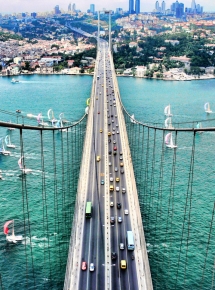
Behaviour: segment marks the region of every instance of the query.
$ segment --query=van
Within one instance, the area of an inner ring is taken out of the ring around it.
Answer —
[[[120,264],[121,269],[126,269],[127,268],[126,261],[127,260],[122,260],[121,259]]]

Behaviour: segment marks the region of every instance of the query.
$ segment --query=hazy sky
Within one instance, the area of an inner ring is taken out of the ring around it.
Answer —
[[[129,0],[87,0],[78,0],[77,2],[73,0],[72,1],[68,0],[11,0],[7,1],[3,0],[0,0],[0,13],[19,12],[31,12],[35,11],[36,12],[49,11],[53,10],[53,7],[58,4],[60,7],[60,9],[67,10],[68,5],[70,2],[76,4],[76,9],[79,9],[85,12],[89,7],[91,3],[95,4],[96,10],[100,10],[104,8],[109,9],[115,10],[117,6],[120,7],[124,9],[124,10],[128,10],[128,4]],[[204,11],[215,11],[215,0],[196,0],[196,4],[199,4],[204,7]],[[141,12],[146,11],[153,11],[156,1],[148,0],[140,0],[141,4]],[[186,5],[184,7],[191,7],[191,0],[178,0]],[[170,7],[171,3],[176,1],[170,0],[166,0],[166,10]],[[158,1],[161,3],[162,1]]]

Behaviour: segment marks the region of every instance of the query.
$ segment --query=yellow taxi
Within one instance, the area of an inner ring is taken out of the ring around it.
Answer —
[[[126,260],[122,260],[121,259],[120,264],[121,269],[126,269],[127,267]]]
[[[123,167],[124,165],[122,161],[120,164],[120,167]]]
[[[110,191],[113,191],[114,190],[114,186],[112,185],[110,185]]]
[[[100,156],[97,156],[96,160],[97,160],[98,163],[101,159]]]
[[[108,132],[108,136],[111,136],[111,132]]]
[[[104,87],[103,83],[102,86],[103,87]]]
[[[120,178],[118,177],[116,177],[116,182],[119,182],[120,180]]]
[[[104,130],[100,129],[100,133],[104,132],[102,131]]]

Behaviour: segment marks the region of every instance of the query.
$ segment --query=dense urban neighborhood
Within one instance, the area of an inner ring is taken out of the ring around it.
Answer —
[[[163,79],[168,80],[188,80],[214,77],[215,63],[215,14],[199,14],[187,16],[186,20],[160,14],[146,13],[138,14],[125,14],[119,13],[112,16],[112,45],[115,67],[117,75]],[[96,45],[98,18],[91,14],[76,13],[76,15],[68,14],[57,16],[44,15],[38,16],[34,15],[28,16],[17,15],[12,17],[6,16],[0,18],[0,72],[2,76],[25,74],[74,74],[93,73],[96,56]],[[108,41],[108,17],[104,14],[101,18],[101,27],[100,36]],[[77,27],[91,34],[91,37],[85,37],[70,28]]]

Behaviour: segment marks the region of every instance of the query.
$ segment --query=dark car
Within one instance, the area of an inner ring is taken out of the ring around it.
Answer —
[[[123,168],[122,170],[121,168],[120,173],[123,174],[124,172]]]
[[[111,149],[110,151],[109,149],[109,155],[113,154],[112,153]]]
[[[111,139],[108,139],[108,142],[111,143]]]
[[[116,260],[117,258],[117,253],[116,252],[112,252],[111,254],[111,258],[112,260]]]
[[[111,224],[115,224],[115,217],[110,217],[110,222]]]
[[[117,209],[121,209],[121,203],[117,203]]]

